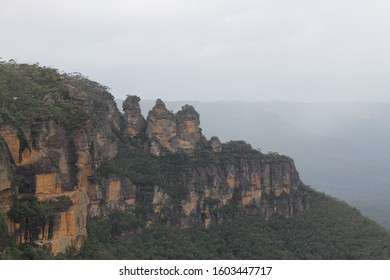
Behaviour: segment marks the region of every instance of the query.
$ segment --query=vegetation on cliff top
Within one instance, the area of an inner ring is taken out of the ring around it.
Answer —
[[[100,112],[107,109],[107,100],[113,99],[108,88],[90,80],[78,73],[68,74],[61,74],[58,70],[48,67],[44,67],[37,64],[19,64],[13,61],[6,62],[0,60],[0,97],[2,101],[0,109],[0,115],[2,122],[8,123],[23,131],[23,127],[35,126],[34,124],[49,120],[54,120],[59,124],[70,130],[81,128],[88,120],[93,120],[101,116]],[[83,104],[82,96],[76,103],[71,101],[73,95],[82,93],[86,93],[85,100],[88,104]]]

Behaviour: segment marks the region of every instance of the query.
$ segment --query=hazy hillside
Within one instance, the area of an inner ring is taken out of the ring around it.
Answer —
[[[365,151],[372,153],[372,155],[388,160],[390,157],[390,150],[385,148],[388,144],[390,139],[390,130],[389,126],[390,116],[390,103],[367,102],[335,103],[300,103],[278,102],[269,102],[265,104],[268,111],[275,113],[283,119],[287,119],[292,123],[314,133],[324,136],[337,137],[345,140]]]
[[[390,139],[390,131],[386,124],[390,123],[390,104],[372,103],[302,103],[280,102],[229,102],[225,101],[213,102],[202,102],[190,101],[197,109],[201,116],[201,125],[207,138],[217,134],[223,142],[232,139],[245,139],[255,147],[260,149],[264,152],[275,151],[293,157],[304,182],[314,185],[316,189],[320,190],[342,199],[361,209],[363,213],[385,226],[390,228],[390,208],[388,201],[390,194],[390,179],[388,175],[390,151],[387,147]],[[153,101],[142,101],[141,105],[144,116],[150,110],[154,103]],[[184,102],[166,102],[169,109],[177,111]]]

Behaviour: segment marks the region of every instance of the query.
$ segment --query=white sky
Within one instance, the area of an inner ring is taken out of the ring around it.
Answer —
[[[0,0],[0,55],[5,61],[12,58],[22,63],[38,63],[69,72],[79,72],[111,88],[115,97],[122,98],[127,94],[138,94],[142,99],[185,100],[233,100],[350,101],[363,100],[390,101],[390,1],[386,0],[226,0],[71,0],[64,1],[45,0]]]

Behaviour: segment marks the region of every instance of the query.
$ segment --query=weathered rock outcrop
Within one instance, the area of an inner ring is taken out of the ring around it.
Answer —
[[[194,152],[199,144],[206,142],[206,140],[201,132],[200,125],[200,117],[198,112],[193,107],[189,105],[184,105],[181,110],[177,112],[175,116],[177,124],[178,144],[179,150],[187,154],[190,154]]]
[[[168,153],[174,153],[178,152],[187,154],[191,154],[196,150],[199,145],[208,142],[201,133],[199,114],[192,106],[188,105],[183,106],[181,110],[174,114],[167,109],[163,101],[158,99],[155,105],[148,115],[146,133],[150,142],[150,152],[154,155],[159,156]]]
[[[222,145],[218,137],[214,136],[212,137],[211,137],[209,141],[209,145],[210,145],[213,151],[213,152],[218,153],[222,151]]]
[[[123,101],[123,106],[124,116],[126,124],[126,133],[128,136],[135,137],[139,137],[145,131],[145,127],[146,123],[144,117],[142,116],[141,109],[139,104],[140,98],[137,96],[128,96],[124,102]]]
[[[150,152],[155,155],[159,156],[163,154],[171,152],[175,154],[178,150],[177,127],[175,116],[172,112],[168,111],[165,104],[162,100],[158,99],[155,105],[148,115],[147,119],[146,134],[150,142]]]
[[[116,211],[132,211],[141,215],[147,225],[158,222],[169,223],[178,227],[202,226],[207,227],[212,223],[218,223],[235,215],[255,214],[267,218],[271,215],[276,214],[288,217],[308,207],[303,196],[297,195],[301,182],[292,160],[283,156],[262,154],[243,141],[239,141],[222,144],[217,137],[206,140],[200,127],[200,116],[192,106],[186,105],[174,115],[159,98],[145,120],[141,113],[138,96],[129,96],[123,104],[124,116],[120,114],[111,95],[103,87],[79,77],[60,77],[57,72],[54,81],[55,89],[50,93],[44,92],[40,97],[44,107],[52,108],[51,118],[37,115],[35,110],[30,114],[36,116],[27,122],[15,121],[18,114],[12,115],[8,109],[0,112],[0,210],[8,214],[8,229],[15,242],[35,241],[53,253],[65,252],[68,247],[80,248],[87,235],[87,217],[105,218]],[[36,206],[38,210],[48,206],[54,212],[33,227],[28,222],[32,213],[23,208],[12,209],[16,204]],[[128,157],[135,157],[128,166],[122,166]],[[142,167],[136,162],[137,156],[141,159]],[[125,130],[120,126],[125,122]],[[32,100],[23,104],[28,106]],[[130,154],[131,149],[138,151]],[[14,99],[7,96],[9,102]],[[79,118],[78,113],[86,117]]]
[[[17,126],[10,121],[3,121],[0,126],[0,138],[2,145],[0,149],[0,204],[3,211],[8,212],[13,204],[13,196],[21,197],[28,195],[34,195],[41,201],[55,200],[56,198],[66,196],[72,202],[69,208],[57,214],[51,235],[37,232],[36,236],[43,236],[37,241],[54,253],[63,252],[71,246],[79,248],[87,234],[86,223],[90,199],[87,194],[90,188],[89,178],[103,161],[113,159],[117,153],[118,140],[112,129],[120,130],[120,122],[121,116],[112,99],[105,99],[105,108],[91,108],[88,102],[88,94],[69,85],[63,97],[67,102],[77,104],[83,107],[86,112],[93,110],[100,111],[96,113],[97,118],[93,121],[88,119],[76,129],[70,129],[65,127],[53,120],[37,120],[28,125]],[[15,241],[20,242],[30,241],[30,237],[25,234],[25,228],[20,225],[20,221],[15,221],[10,218],[8,222],[11,236],[15,236]],[[46,95],[45,100],[53,100],[50,96]],[[42,227],[34,230],[40,231],[46,228]]]
[[[90,200],[88,215],[91,217],[106,217],[110,214],[115,211],[122,211],[132,209],[134,209],[136,201],[136,187],[129,178],[121,178],[115,175],[111,175],[106,178],[104,178],[99,182],[91,182],[87,193]]]
[[[203,162],[199,157],[194,164],[190,164],[185,168],[178,169],[171,179],[168,174],[167,181],[177,184],[174,189],[179,190],[185,193],[185,197],[181,199],[178,207],[173,207],[172,198],[160,187],[155,188],[153,203],[155,218],[165,220],[168,212],[170,217],[177,217],[171,221],[179,227],[187,227],[197,225],[206,227],[213,223],[221,222],[232,215],[249,214],[256,214],[266,218],[276,214],[288,217],[308,207],[303,197],[291,196],[291,194],[296,192],[302,183],[291,159],[287,157],[277,157],[262,154],[252,149],[248,144],[241,142],[231,142],[228,144],[224,144],[222,150],[215,154],[216,158]],[[158,217],[161,212],[162,217]]]

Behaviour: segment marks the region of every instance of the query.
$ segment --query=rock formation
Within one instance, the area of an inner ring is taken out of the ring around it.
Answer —
[[[141,109],[139,104],[140,98],[137,96],[135,96],[129,95],[123,103],[124,119],[125,119],[126,127],[126,131],[127,135],[133,137],[137,137],[141,135],[144,131],[145,127],[145,120],[141,113]]]
[[[172,198],[159,187],[154,190],[153,206],[156,220],[166,219],[166,217],[159,217],[159,214],[171,213],[171,217],[177,217],[170,222],[184,228],[195,225],[207,227],[212,223],[218,223],[229,217],[228,211],[236,211],[235,215],[246,214],[256,214],[266,219],[274,214],[290,217],[295,213],[304,210],[307,206],[302,198],[297,199],[290,196],[291,193],[296,192],[301,184],[299,177],[292,160],[286,157],[273,162],[264,157],[251,152],[248,156],[228,153],[232,156],[232,162],[220,160],[215,162],[204,162],[203,166],[195,166],[176,171],[180,173],[174,177],[168,177],[168,181],[176,178],[177,188],[186,194],[184,199],[180,201],[180,211],[176,209],[179,214],[172,214],[176,211],[172,206]]]
[[[178,111],[175,116],[177,125],[178,140],[178,144],[179,150],[185,153],[190,154],[194,152],[203,139],[203,136],[201,132],[200,125],[200,117],[198,112],[193,107],[189,105],[182,106],[182,110]]]
[[[218,137],[214,136],[212,137],[211,137],[209,141],[209,145],[210,145],[213,151],[213,152],[218,153],[220,153],[222,150],[222,145]]]
[[[199,145],[208,142],[201,133],[199,114],[192,106],[188,105],[183,106],[181,110],[174,114],[167,109],[163,101],[158,99],[155,105],[148,115],[146,132],[147,136],[150,141],[150,152],[154,155],[159,156],[168,153],[174,153],[178,152],[188,154],[194,153]]]
[[[165,104],[162,100],[158,99],[155,105],[148,115],[147,119],[146,134],[150,142],[150,152],[155,155],[159,156],[165,153],[173,152],[174,153],[178,151],[177,126],[175,116],[172,112],[168,111]]]
[[[11,121],[3,121],[0,126],[0,179],[0,209],[6,213],[12,208],[14,194],[21,198],[31,195],[37,197],[39,202],[46,201],[54,201],[60,197],[67,197],[72,202],[67,209],[63,209],[57,215],[50,235],[38,232],[37,236],[43,236],[36,241],[54,253],[65,252],[67,248],[72,247],[80,248],[87,234],[86,228],[88,211],[90,204],[90,178],[98,166],[104,161],[113,159],[116,155],[118,150],[118,139],[111,129],[116,128],[119,132],[121,115],[111,98],[105,100],[105,109],[100,111],[94,125],[88,120],[78,129],[68,129],[51,119],[42,121],[38,120],[29,125],[17,126]],[[66,85],[67,90],[62,95],[69,103],[81,106],[86,112],[97,109],[89,107],[87,100],[89,94],[70,85]],[[30,237],[26,235],[23,226],[23,221],[16,221],[9,218],[8,225],[10,234],[18,242],[30,241]],[[38,227],[37,231],[46,230]],[[50,99],[46,95],[45,100]]]
[[[206,227],[235,215],[251,213],[267,218],[274,213],[288,217],[308,207],[303,196],[295,195],[301,183],[292,160],[284,156],[262,154],[243,141],[239,141],[222,144],[216,136],[207,141],[202,134],[199,115],[192,106],[186,105],[176,114],[169,111],[159,98],[145,120],[142,116],[138,96],[128,96],[123,105],[123,117],[116,107],[112,96],[103,88],[96,89],[95,83],[89,92],[86,86],[81,90],[77,88],[80,78],[74,81],[69,77],[65,79],[57,79],[62,92],[41,96],[46,107],[57,108],[55,103],[65,101],[61,106],[71,105],[90,116],[73,126],[66,126],[67,122],[74,115],[56,115],[51,119],[37,118],[28,123],[18,124],[9,116],[7,111],[1,112],[0,135],[0,209],[5,213],[9,213],[8,229],[15,242],[35,241],[54,254],[65,252],[68,247],[80,248],[87,235],[87,216],[105,218],[115,211],[130,211],[150,204],[150,210],[146,209],[147,225],[158,222],[167,222],[178,227],[202,226]],[[142,173],[137,176],[127,175],[126,171],[135,166],[119,166],[119,170],[112,168],[114,160],[130,149],[153,155],[152,160],[143,163],[157,166],[155,172],[159,172],[159,180],[137,186],[138,177],[153,176],[153,173],[146,174]],[[30,232],[20,216],[11,211],[15,205],[15,198],[22,203],[40,203],[51,202],[57,211]],[[30,195],[36,197],[38,201],[28,200]],[[125,124],[125,130],[121,131],[122,120]]]

